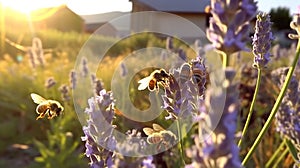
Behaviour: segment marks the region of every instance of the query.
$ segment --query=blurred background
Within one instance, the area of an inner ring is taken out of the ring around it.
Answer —
[[[0,0],[0,144],[0,167],[88,167],[88,160],[84,157],[85,148],[80,136],[83,136],[82,127],[75,112],[72,100],[72,83],[70,75],[74,67],[77,56],[81,48],[91,35],[102,43],[110,43],[116,40],[121,41],[107,52],[107,56],[99,67],[99,71],[106,74],[101,76],[105,88],[109,90],[111,77],[119,62],[128,54],[138,49],[149,47],[166,47],[166,37],[156,34],[146,33],[136,34],[130,37],[126,35],[133,33],[142,20],[124,20],[116,25],[110,25],[109,21],[133,12],[148,11],[160,11],[172,13],[187,19],[203,30],[207,28],[210,15],[206,8],[210,5],[210,0],[165,0],[158,3],[154,0],[100,0],[72,1],[46,0],[42,1],[26,0],[22,1],[12,0]],[[295,44],[287,38],[287,34],[292,32],[289,26],[293,13],[299,12],[299,6],[293,0],[258,1],[259,10],[270,13],[273,24],[273,32],[276,38],[273,45],[273,53],[276,59],[282,61],[272,66],[288,65],[295,48]],[[35,110],[36,106],[30,98],[30,93],[38,93],[44,97],[62,102],[65,109],[63,116],[52,120],[43,119],[36,121],[36,115]],[[266,157],[258,157],[263,153],[265,148],[269,149],[266,155],[271,156],[279,137],[269,139],[263,142],[266,146],[261,148],[255,156],[255,165],[265,162]],[[244,72],[247,79],[242,80],[245,91],[245,108],[249,108],[247,102],[254,90],[253,81],[251,73],[255,73],[248,69]],[[173,45],[184,49],[190,59],[194,56],[190,48],[175,39]],[[178,34],[178,37],[184,39],[192,44],[198,39],[203,40],[201,36],[197,37],[192,36],[188,34]],[[77,73],[77,77],[84,81],[92,88],[91,78]],[[266,118],[265,114],[257,113],[253,121],[252,126],[256,124],[255,119],[259,118],[262,124]],[[152,25],[159,26],[162,30],[171,28],[162,20]],[[251,62],[252,58],[251,53],[240,53],[244,56],[242,61]],[[105,33],[97,32],[98,28],[105,24],[108,28]],[[266,108],[265,97],[261,97],[259,107]],[[133,126],[121,126],[124,132]],[[86,105],[88,100],[82,100],[82,104]],[[241,121],[246,115],[241,114]],[[173,28],[181,29],[174,24]],[[267,103],[273,103],[273,98]],[[254,18],[252,25],[256,24]],[[254,32],[253,28],[249,35]],[[270,93],[269,97],[275,96]],[[144,75],[150,74],[147,71]]]

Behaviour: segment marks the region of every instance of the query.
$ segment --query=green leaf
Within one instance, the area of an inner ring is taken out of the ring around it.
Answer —
[[[39,163],[44,162],[45,162],[45,159],[42,157],[35,157],[35,161],[37,162],[41,162]]]
[[[297,150],[291,141],[287,139],[285,139],[285,141],[290,153],[292,156],[295,162],[298,162],[297,151]]]

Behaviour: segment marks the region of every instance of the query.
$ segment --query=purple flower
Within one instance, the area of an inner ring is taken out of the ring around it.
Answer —
[[[87,77],[87,76],[89,72],[88,66],[88,62],[86,58],[84,56],[81,61],[82,71],[82,75],[83,77]]]
[[[167,37],[166,42],[166,48],[167,50],[171,50],[171,52],[174,48],[173,41],[172,37]]]
[[[216,49],[228,55],[229,55],[235,52],[243,50],[247,50],[245,46],[248,38],[248,30],[250,26],[249,23],[256,13],[257,8],[256,3],[252,0],[211,0],[211,9],[212,18],[210,18],[210,24],[207,30],[207,37],[213,44]]]
[[[237,85],[232,82],[235,75],[235,71],[230,69],[226,69],[225,73],[226,77],[226,86],[225,83],[222,85],[221,92],[216,91],[216,88],[209,88],[205,98],[206,105],[211,108],[210,112],[208,113],[209,117],[209,122],[207,121],[206,125],[209,126],[208,122],[209,123],[215,122],[216,115],[222,113],[221,117],[216,126],[212,133],[208,134],[199,135],[195,136],[195,145],[191,149],[187,150],[187,154],[192,160],[192,164],[185,166],[189,168],[194,167],[214,167],[237,168],[241,168],[241,162],[239,158],[239,150],[235,142],[235,136],[237,117],[239,109],[238,108],[239,106],[237,89]],[[218,108],[222,102],[219,102],[220,98],[225,96],[224,95],[226,92],[226,96],[225,104],[224,108]],[[204,141],[200,143],[200,137]]]
[[[73,70],[70,72],[69,79],[71,86],[71,88],[74,90],[76,87],[77,80],[76,76],[76,72]]]
[[[252,41],[253,46],[254,62],[253,66],[260,69],[263,68],[265,68],[267,64],[270,60],[271,53],[270,52],[271,47],[271,43],[274,38],[271,31],[271,26],[270,17],[268,14],[260,12],[259,14],[258,12],[255,28],[255,33],[253,39],[253,43]]]
[[[152,163],[153,161],[153,156],[148,156],[148,157],[144,159],[142,163],[143,167],[141,168],[155,168],[156,166]]]
[[[65,85],[61,85],[59,88],[60,93],[61,91],[61,96],[63,101],[70,101],[71,97],[69,95],[69,87],[68,86],[64,84]]]
[[[194,111],[198,111],[196,110],[198,94],[198,90],[194,90],[197,89],[197,84],[194,83],[191,75],[187,76],[185,76],[186,74],[182,72],[185,65],[189,69],[183,70],[188,72],[186,73],[191,73],[191,68],[189,64],[185,64],[180,69],[175,69],[169,74],[171,74],[169,87],[165,87],[165,93],[162,97],[163,102],[163,106],[162,108],[166,110],[169,114],[170,115],[165,118],[168,119],[172,119],[170,118],[176,119],[181,116],[185,116],[185,117],[193,113],[191,112]]]
[[[94,93],[95,95],[99,95],[101,90],[102,90],[104,89],[103,84],[103,83],[99,78],[98,80],[95,74],[92,74],[91,77],[91,83],[94,89]]]
[[[300,90],[299,83],[295,75],[294,74],[291,79],[287,92],[284,97],[280,106],[277,113],[276,112],[275,118],[277,130],[283,138],[286,138],[290,140],[300,152],[300,107],[298,107],[300,100],[298,95],[300,94]],[[279,85],[277,86],[281,88],[283,84],[287,74],[289,68],[280,68],[273,71],[272,70],[272,74],[273,80]]]
[[[113,108],[114,104],[114,100],[111,92],[107,92],[103,88],[96,97],[91,97],[88,101],[89,107],[85,111],[87,117],[87,125],[83,127],[83,131],[85,135],[82,140],[86,142],[86,150],[85,155],[90,158],[90,163],[91,167],[111,167],[113,163],[113,151],[116,147],[116,141],[113,135],[112,137],[112,132],[115,127],[112,123],[114,116],[114,112]],[[109,148],[109,150],[102,147],[103,146]],[[109,123],[108,125],[103,123]]]
[[[41,66],[44,66],[45,64],[44,56],[44,52],[42,46],[42,42],[39,38],[35,37],[34,39],[33,37],[31,51],[32,52],[35,54],[36,58]]]
[[[123,62],[121,65],[121,77],[125,77],[128,73],[128,70],[125,64]]]
[[[52,87],[56,84],[56,80],[55,82],[54,77],[50,77],[46,80],[45,85],[45,87],[48,89]]]

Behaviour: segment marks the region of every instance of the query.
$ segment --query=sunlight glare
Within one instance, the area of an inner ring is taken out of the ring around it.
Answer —
[[[4,7],[10,8],[14,10],[18,11],[22,13],[28,14],[32,11],[40,8],[49,7],[49,1],[33,0],[0,0],[0,2],[3,6]],[[55,5],[52,2],[51,6]],[[61,3],[60,4],[56,4],[56,5],[60,5]]]

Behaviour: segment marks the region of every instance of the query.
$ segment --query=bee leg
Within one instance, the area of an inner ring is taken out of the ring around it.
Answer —
[[[46,113],[47,113],[47,109],[48,110],[47,108],[46,112],[40,113],[38,117],[35,119],[37,120],[41,118],[44,118]]]
[[[48,119],[52,119],[54,117],[51,113],[49,109],[48,115]]]
[[[42,117],[42,113],[35,119],[37,120],[44,117],[43,115]]]

